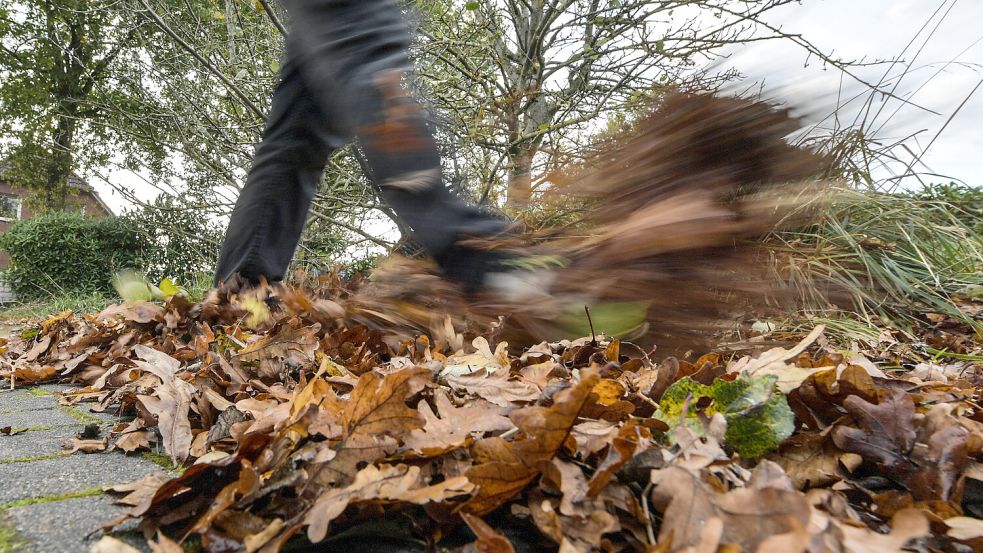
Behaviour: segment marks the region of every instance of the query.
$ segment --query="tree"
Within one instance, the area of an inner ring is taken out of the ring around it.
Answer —
[[[418,46],[425,91],[441,115],[443,136],[463,153],[451,162],[463,166],[478,183],[477,199],[490,202],[503,193],[510,208],[525,208],[551,172],[582,155],[593,134],[605,127],[605,118],[631,110],[640,100],[656,97],[665,89],[716,89],[734,73],[711,73],[700,68],[721,54],[725,46],[746,41],[783,37],[781,31],[762,24],[762,15],[796,0],[492,0],[465,3],[448,0],[419,0],[422,39]]]
[[[106,128],[93,123],[108,117],[103,105],[125,103],[126,91],[112,77],[113,64],[132,44],[135,28],[107,7],[110,3],[97,0],[25,0],[12,3],[0,9],[0,135],[12,139],[5,156],[8,164],[6,176],[38,190],[35,200],[41,210],[65,208],[68,193],[67,180],[82,155],[89,164],[104,163],[111,153],[111,135]],[[86,148],[78,147],[83,137]]]

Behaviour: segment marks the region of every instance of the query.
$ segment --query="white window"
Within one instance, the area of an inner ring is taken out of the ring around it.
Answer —
[[[0,220],[5,221],[13,221],[21,219],[22,199],[16,196],[0,194]]]

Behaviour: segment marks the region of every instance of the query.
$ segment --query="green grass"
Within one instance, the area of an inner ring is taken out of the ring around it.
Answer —
[[[15,508],[38,504],[42,504],[101,495],[104,493],[101,487],[97,486],[62,494],[57,494],[31,498],[22,499],[2,504],[0,504],[0,512]]]
[[[85,313],[99,311],[115,301],[101,293],[78,294],[70,293],[22,303],[14,303],[0,309],[0,322],[16,322],[30,320],[43,319],[66,310],[71,310],[77,313]]]
[[[57,425],[43,425],[30,427],[12,428],[12,434],[16,434],[26,432],[42,431],[53,430],[63,428],[77,428],[77,424],[61,424]]]
[[[183,473],[184,468],[173,462],[170,456],[156,452],[145,452],[141,455],[142,458],[159,466],[170,472]]]
[[[0,520],[0,553],[15,553],[21,550],[28,544],[7,521]]]
[[[58,406],[58,409],[74,419],[84,425],[95,423],[98,424],[104,422],[103,420],[89,413],[86,413],[73,406]]]
[[[769,250],[775,254],[777,273],[798,292],[799,303],[815,315],[857,318],[869,327],[864,334],[878,326],[911,326],[919,314],[926,312],[944,313],[980,327],[980,323],[963,314],[953,303],[953,297],[970,285],[983,279],[983,237],[958,208],[941,199],[923,199],[907,195],[841,190],[821,222],[807,228],[777,233],[768,243]],[[835,306],[829,304],[823,291],[833,291],[847,300]]]
[[[0,465],[6,464],[32,462],[46,460],[63,457],[63,454],[45,454],[47,455],[42,455],[19,457],[3,459],[0,459]]]

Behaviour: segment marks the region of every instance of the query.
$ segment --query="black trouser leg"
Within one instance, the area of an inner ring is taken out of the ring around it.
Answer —
[[[344,143],[326,133],[323,114],[306,88],[295,63],[288,59],[281,73],[281,81],[275,92],[262,142],[258,145],[252,165],[231,217],[217,265],[216,285],[238,273],[244,278],[255,283],[262,276],[273,282],[282,279],[298,244],[310,204],[317,190],[324,165],[331,150]]]
[[[471,287],[478,285],[483,273],[494,268],[498,255],[461,247],[458,240],[501,233],[507,223],[465,204],[442,185],[439,156],[425,116],[418,104],[404,92],[400,82],[410,66],[407,54],[409,37],[397,5],[388,0],[288,0],[287,5],[294,28],[288,42],[289,64],[295,64],[297,74],[285,72],[284,79],[298,79],[296,86],[282,85],[274,99],[274,112],[233,216],[220,260],[217,281],[237,273],[254,280],[262,275],[271,280],[281,279],[293,254],[328,151],[353,138],[358,139],[374,181],[382,197],[414,232],[414,238],[439,262],[447,274]]]

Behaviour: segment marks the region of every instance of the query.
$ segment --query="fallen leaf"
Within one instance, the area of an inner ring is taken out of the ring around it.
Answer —
[[[960,516],[947,519],[944,522],[948,528],[946,535],[958,540],[971,540],[983,537],[983,520],[971,517]]]
[[[162,444],[170,457],[175,460],[182,462],[187,459],[193,438],[188,415],[190,407],[191,397],[186,387],[178,384],[179,380],[174,380],[156,388],[156,396],[140,395],[136,398],[149,412],[157,417],[157,424],[162,436]]]
[[[454,406],[443,391],[437,390],[434,394],[434,400],[439,418],[426,402],[420,402],[418,410],[424,422],[423,428],[413,429],[404,440],[405,446],[422,454],[433,456],[463,445],[471,436],[513,428],[513,424],[508,418],[501,414],[500,409],[491,405],[475,405],[458,408]]]
[[[541,493],[532,493],[529,502],[529,508],[534,522],[541,532],[559,545],[559,551],[570,552],[583,552],[595,550],[600,547],[604,534],[617,531],[620,527],[616,518],[605,510],[595,509],[583,516],[564,516],[556,509],[556,499],[548,499]]]
[[[840,426],[834,429],[832,436],[836,445],[845,451],[856,453],[877,466],[881,473],[911,491],[916,500],[948,499],[954,488],[958,475],[967,463],[967,431],[940,412],[920,420],[921,437],[915,426],[915,403],[906,393],[898,391],[882,400],[880,404],[873,404],[853,395],[844,401],[844,406],[857,421],[859,428]],[[923,441],[917,443],[919,436]]]
[[[126,494],[117,500],[116,503],[130,506],[134,506],[149,502],[161,486],[171,478],[162,473],[158,472],[144,476],[135,481],[129,483],[110,486],[107,490],[117,493]]]
[[[74,438],[64,442],[64,447],[71,450],[65,454],[72,454],[78,451],[85,453],[95,453],[105,451],[108,446],[108,439],[82,439]]]
[[[180,366],[181,362],[166,354],[158,350],[146,346],[142,344],[136,344],[133,349],[134,353],[141,359],[134,360],[134,364],[138,367],[159,377],[164,384],[170,383],[174,378],[176,372]]]
[[[427,503],[444,501],[450,498],[470,494],[475,487],[464,477],[455,477],[430,486],[421,484],[420,467],[403,465],[378,467],[371,465],[359,471],[354,480],[348,487],[330,490],[321,495],[305,516],[304,521],[308,526],[308,538],[315,543],[322,541],[327,534],[329,523],[343,513],[346,507],[353,502],[378,500],[423,505]]]
[[[756,551],[759,545],[771,536],[793,532],[810,523],[810,506],[802,494],[783,487],[741,488],[721,494],[703,481],[698,473],[676,466],[654,471],[652,481],[656,486],[653,492],[653,506],[663,512],[663,519],[658,539],[659,543],[671,539],[673,550],[701,544],[704,539],[703,533],[704,525],[712,519],[719,519],[722,524],[720,543],[731,543],[739,545],[743,551]],[[782,471],[776,466],[772,470]]]
[[[467,391],[500,406],[507,407],[516,402],[532,402],[539,398],[541,394],[540,390],[535,384],[522,380],[510,380],[507,370],[499,369],[491,371],[487,368],[481,368],[468,374],[456,375],[452,374],[445,376],[446,381],[453,389]]]
[[[243,543],[246,547],[246,553],[253,553],[257,551],[265,545],[272,539],[281,532],[285,525],[284,521],[280,519],[274,519],[264,528],[260,531],[246,536]]]
[[[50,380],[56,376],[57,371],[54,367],[45,365],[37,366],[31,366],[23,367],[14,369],[13,374],[14,378],[26,383],[38,383]]]
[[[372,372],[365,373],[359,379],[343,409],[339,421],[343,437],[337,447],[326,450],[325,459],[315,470],[315,480],[321,485],[345,485],[355,476],[360,465],[379,459],[393,452],[396,447],[395,438],[404,439],[410,432],[423,426],[424,422],[418,412],[406,406],[406,400],[421,390],[429,380],[431,373],[424,369],[413,368],[402,370],[382,376]]]
[[[158,530],[156,540],[148,540],[148,545],[153,553],[184,553],[184,549],[176,542],[172,540]]]
[[[475,535],[477,539],[474,545],[476,550],[480,553],[515,553],[512,543],[503,535],[490,526],[480,518],[474,515],[467,513],[462,513],[461,517]]]
[[[808,434],[797,434],[784,441],[779,450],[766,457],[783,468],[797,489],[805,489],[831,485],[841,480],[859,467],[863,458],[856,454],[839,450],[828,436],[812,433]]]
[[[109,536],[104,536],[90,548],[89,553],[140,553],[140,551],[116,538]]]
[[[843,534],[843,544],[846,550],[855,553],[892,553],[899,552],[912,539],[929,534],[929,522],[921,512],[915,509],[907,509],[899,512],[892,520],[892,531],[886,535],[873,532],[864,527],[858,527],[841,523],[837,526]]]
[[[544,464],[550,461],[569,435],[575,421],[600,377],[595,370],[583,370],[578,384],[554,395],[554,404],[549,407],[527,407],[515,411],[509,416],[525,437],[509,443],[499,439],[486,439],[476,443],[474,447],[479,448],[484,444],[496,444],[483,449],[482,462],[467,471],[467,478],[479,488],[477,494],[465,504],[465,512],[481,515],[494,509],[523,489],[542,469]]]

